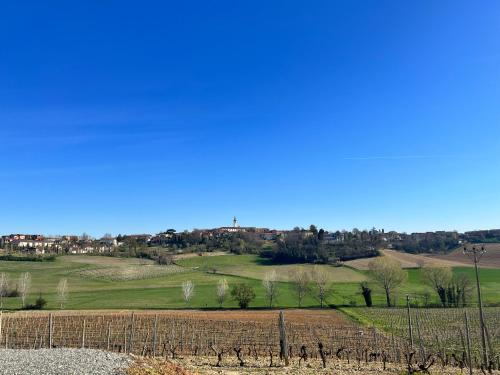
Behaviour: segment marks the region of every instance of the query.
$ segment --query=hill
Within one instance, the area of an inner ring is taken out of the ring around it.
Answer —
[[[403,268],[419,268],[424,265],[443,266],[456,267],[471,266],[470,261],[466,264],[451,259],[438,257],[433,255],[421,254],[412,254],[399,251],[385,249],[387,250],[381,250],[381,255],[400,262]],[[363,258],[344,262],[345,265],[360,270],[368,270],[368,265],[374,258]]]
[[[474,246],[479,247],[484,246],[486,252],[481,258],[480,262],[480,266],[486,268],[500,268],[500,243],[487,243],[483,244],[474,244]],[[450,261],[458,263],[462,265],[471,265],[472,261],[470,257],[463,253],[463,248],[461,247],[448,254],[435,256],[435,258],[447,261]]]

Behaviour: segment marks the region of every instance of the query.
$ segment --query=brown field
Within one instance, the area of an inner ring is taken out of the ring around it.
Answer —
[[[497,244],[480,244],[474,245],[478,247],[485,246],[486,252],[481,259],[480,266],[486,268],[500,268],[500,244],[496,243]],[[455,262],[462,266],[467,265],[471,265],[471,260],[468,256],[463,254],[463,248],[461,247],[446,255],[439,255],[434,257],[438,259]],[[469,244],[468,247],[472,247]]]
[[[202,256],[205,257],[221,256],[226,255],[233,255],[235,254],[225,251],[214,251],[212,252],[204,252]],[[174,255],[174,260],[188,259],[200,256],[198,253],[186,253],[184,254],[178,254]]]
[[[455,260],[452,258],[440,257],[432,255],[415,254],[411,254],[393,250],[386,249],[381,251],[381,255],[400,262],[403,268],[418,268],[424,265],[457,267],[458,266],[471,266],[470,259],[467,264]],[[363,258],[344,262],[345,265],[361,270],[367,270],[369,264],[374,258]]]
[[[124,315],[129,316],[133,313],[137,316],[152,316],[157,315],[168,318],[219,321],[265,322],[271,322],[277,319],[279,311],[275,310],[218,310],[214,311],[196,310],[151,310],[147,311],[139,310],[107,310],[103,311],[97,310],[83,310],[75,311],[71,310],[67,311],[53,311],[51,314],[55,317],[62,316],[66,317],[71,316],[92,316],[109,317]],[[329,309],[289,309],[284,311],[287,322],[294,323],[303,323],[311,321],[334,325],[352,325],[352,322],[342,314],[336,311]],[[47,317],[49,313],[42,311],[20,311],[16,312],[3,314],[4,319],[9,318]]]

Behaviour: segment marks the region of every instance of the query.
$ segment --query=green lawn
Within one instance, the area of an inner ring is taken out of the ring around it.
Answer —
[[[62,277],[67,278],[71,293],[65,308],[72,309],[153,309],[182,308],[187,307],[182,298],[181,285],[184,280],[191,280],[195,285],[195,294],[190,304],[192,308],[216,308],[215,291],[218,280],[224,276],[230,285],[242,282],[252,284],[258,297],[251,303],[251,307],[268,307],[261,279],[270,270],[275,268],[281,281],[278,307],[297,307],[296,298],[288,281],[291,273],[299,267],[312,270],[313,265],[286,265],[274,266],[254,255],[223,255],[208,257],[195,257],[181,260],[171,269],[163,269],[149,261],[134,259],[124,259],[94,256],[60,256],[53,262],[32,262],[0,261],[0,271],[9,274],[11,288],[15,287],[19,275],[23,272],[30,272],[32,279],[28,302],[33,302],[40,292],[48,302],[47,308],[57,309],[56,292],[57,284]],[[321,266],[330,276],[332,291],[327,300],[329,304],[362,306],[364,302],[359,292],[359,281],[367,279],[367,273],[344,267]],[[500,269],[485,269],[481,271],[482,288],[486,303],[500,303]],[[408,270],[408,282],[397,291],[398,303],[402,306],[406,294],[419,295],[430,289],[421,283],[420,270]],[[381,290],[372,284],[374,305],[383,306],[385,299]],[[18,309],[21,304],[19,297],[4,298],[4,309]],[[303,307],[316,307],[320,302],[310,294],[303,303]],[[453,272],[467,272],[472,279],[473,268],[455,268]],[[234,301],[228,300],[224,306],[228,308],[237,307]]]
[[[254,279],[263,280],[266,274],[272,270],[276,271],[279,280],[285,282],[289,282],[295,272],[300,269],[311,272],[315,267],[325,272],[328,276],[329,281],[333,283],[360,282],[367,279],[364,274],[348,267],[336,267],[328,265],[315,265],[310,264],[290,265],[273,265],[267,260],[254,255],[224,255],[220,256],[199,256],[178,261],[178,264],[188,268],[209,272],[221,274],[245,277]]]

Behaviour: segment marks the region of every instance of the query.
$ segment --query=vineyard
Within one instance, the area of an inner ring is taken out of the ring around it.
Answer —
[[[121,267],[114,267],[102,268],[79,270],[74,273],[80,277],[110,281],[120,281],[141,280],[162,277],[178,273],[185,272],[184,268],[174,265],[165,266],[147,265],[133,265],[135,266]]]
[[[477,368],[481,363],[481,332],[479,320],[479,313],[477,308],[455,309],[411,309],[409,315],[407,310],[403,308],[384,309],[380,308],[359,308],[355,309],[346,309],[346,312],[370,324],[380,327],[388,334],[409,339],[410,333],[409,316],[411,323],[413,345],[423,357],[428,353],[434,353],[440,363],[447,364],[451,361],[463,362],[463,357],[467,350],[467,336],[465,318],[465,313],[467,313],[469,329],[469,336],[472,360]],[[485,322],[487,327],[486,342],[490,360],[496,369],[500,367],[500,308],[490,307],[484,309]]]
[[[324,364],[340,360],[360,365],[377,364],[385,368],[388,363],[402,364],[410,369],[426,368],[439,365],[466,368],[460,312],[451,310],[422,310],[414,313],[415,340],[412,348],[407,336],[405,310],[359,309],[361,314],[372,319],[375,324],[388,326],[392,328],[386,332],[353,323],[334,311],[312,310],[291,310],[284,313],[285,324],[279,324],[277,311],[245,312],[227,311],[220,312],[180,311],[108,313],[28,313],[4,314],[1,319],[0,347],[21,349],[30,348],[91,348],[147,356],[160,356],[173,359],[183,356],[213,358],[213,365],[220,365],[229,359],[237,360],[242,367],[250,361],[264,361],[270,366],[280,363],[286,358],[300,362],[313,359]],[[498,349],[498,332],[499,310],[488,309],[487,322],[498,331],[491,330],[492,353]],[[478,368],[480,362],[479,347],[474,346],[473,365]],[[284,351],[283,336],[287,344]],[[475,335],[472,341],[478,343]],[[493,369],[499,365],[496,361]]]

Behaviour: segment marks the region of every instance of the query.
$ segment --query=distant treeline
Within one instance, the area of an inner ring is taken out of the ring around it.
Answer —
[[[377,256],[383,246],[382,233],[377,230],[328,233],[311,225],[308,229],[296,228],[283,235],[278,235],[271,239],[264,239],[258,232],[246,232],[220,233],[216,235],[208,235],[201,232],[188,232],[176,233],[163,241],[160,245],[152,246],[145,241],[141,241],[136,238],[122,237],[118,239],[121,244],[117,249],[105,255],[124,256],[129,256],[152,259],[160,263],[167,264],[171,262],[170,254],[178,252],[186,253],[190,252],[201,253],[217,251],[226,251],[236,254],[258,254],[276,263],[312,263],[333,264],[346,260]]]
[[[55,261],[56,257],[56,255],[49,255],[45,256],[41,255],[40,256],[34,255],[18,255],[8,254],[6,255],[0,255],[0,261],[14,261],[35,262],[50,262]]]
[[[277,240],[276,250],[272,252],[266,252],[265,255],[271,258],[278,263],[295,263],[299,262],[314,263],[323,263],[334,264],[339,262],[353,259],[377,256],[382,245],[382,240],[381,233],[375,230],[369,231],[362,231],[344,232],[341,237],[335,236],[336,240],[329,240],[322,229],[318,231],[316,227],[312,225],[308,230],[296,228],[285,237]]]

